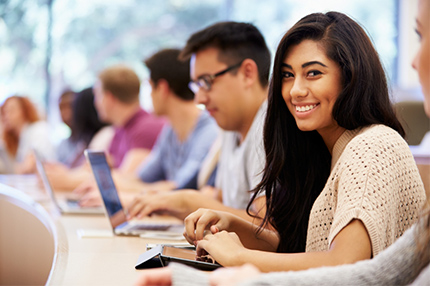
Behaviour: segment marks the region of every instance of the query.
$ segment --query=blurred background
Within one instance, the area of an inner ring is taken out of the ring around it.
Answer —
[[[416,0],[310,0],[306,1],[284,0],[125,0],[0,0],[0,103],[9,96],[15,94],[28,95],[38,106],[54,129],[53,140],[59,140],[68,136],[68,128],[59,120],[58,97],[66,87],[78,91],[93,84],[96,74],[105,67],[120,62],[128,64],[136,70],[142,81],[141,97],[143,108],[151,109],[147,71],[141,61],[162,48],[174,47],[181,48],[192,33],[218,21],[234,20],[253,23],[261,30],[273,55],[282,35],[300,18],[312,12],[325,12],[334,10],[346,13],[363,25],[372,39],[382,59],[392,91],[393,101],[407,100],[423,100],[416,73],[412,71],[410,64],[418,44],[414,29]]]

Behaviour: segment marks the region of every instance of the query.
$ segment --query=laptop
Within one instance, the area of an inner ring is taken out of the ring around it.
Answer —
[[[135,220],[127,221],[127,214],[126,209],[123,208],[115,185],[112,178],[111,171],[106,159],[104,152],[85,150],[84,153],[90,165],[104,204],[106,214],[109,219],[110,224],[114,233],[118,235],[129,235],[138,236],[146,234],[149,232],[155,232],[159,231],[166,235],[170,234],[174,237],[183,233],[184,224],[173,224],[164,222],[138,221]]]
[[[36,164],[38,172],[42,180],[42,182],[47,193],[51,199],[57,209],[63,214],[104,214],[103,207],[83,207],[79,205],[79,201],[74,199],[67,198],[61,199],[56,197],[55,193],[49,181],[42,161],[40,157],[37,152],[34,152],[36,160]]]

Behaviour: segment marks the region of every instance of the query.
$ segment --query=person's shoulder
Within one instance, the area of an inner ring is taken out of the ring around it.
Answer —
[[[391,156],[398,156],[410,154],[410,150],[408,145],[404,139],[396,130],[384,125],[379,124],[377,125],[373,125],[361,128],[360,130],[356,130],[354,137],[350,140],[345,149],[345,153],[351,153],[360,155],[369,154],[370,156],[384,154]]]
[[[139,119],[142,124],[151,125],[163,126],[167,123],[167,119],[164,117],[159,117],[155,115],[152,113],[147,112],[146,115],[140,117]]]
[[[399,145],[405,145],[407,148],[407,144],[403,137],[395,130],[385,125],[378,124],[373,125],[361,128],[359,131],[350,142],[349,145],[356,144],[371,144],[375,146],[390,146],[394,144]]]
[[[35,133],[48,133],[49,131],[49,125],[46,121],[42,120],[39,120],[28,125],[27,130],[27,132],[32,134]]]
[[[137,122],[139,126],[140,125],[144,125],[146,127],[144,128],[152,127],[156,127],[160,129],[167,123],[167,119],[163,117],[158,117],[152,113],[147,112],[143,110],[139,113]]]

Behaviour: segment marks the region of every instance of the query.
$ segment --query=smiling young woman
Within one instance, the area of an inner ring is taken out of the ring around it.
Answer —
[[[297,270],[315,267],[350,263],[374,257],[400,237],[417,219],[419,211],[425,199],[425,191],[412,155],[407,144],[403,138],[404,130],[395,115],[390,102],[385,74],[377,53],[363,28],[348,16],[334,11],[325,14],[317,13],[306,16],[297,23],[285,34],[277,49],[269,92],[268,107],[264,130],[264,140],[266,163],[261,183],[256,187],[255,197],[265,192],[267,212],[260,227],[230,214],[209,210],[200,210],[187,217],[185,221],[187,240],[197,244],[197,254],[210,253],[217,262],[225,266],[241,265],[247,262],[253,263],[262,271]],[[203,236],[204,229],[210,229],[212,234]]]
[[[318,268],[305,271],[272,273],[260,275],[258,269],[253,266],[247,265],[237,268],[224,268],[216,271],[209,277],[203,273],[178,265],[174,265],[160,270],[149,270],[142,276],[138,283],[140,285],[168,285],[173,282],[177,285],[210,285],[227,285],[277,285],[410,285],[428,285],[430,277],[430,209],[427,208],[419,222],[410,229],[392,245],[372,259],[363,261],[353,264],[331,267]],[[375,190],[372,185],[366,185],[366,193],[383,195],[382,189],[388,188],[392,190],[391,194],[395,196],[401,189],[393,189],[394,185],[380,174],[385,170],[391,172],[394,165],[402,166],[390,179],[394,180],[405,171],[409,174],[415,173],[414,168],[409,172],[400,161],[397,155],[402,149],[404,144],[399,145],[387,139],[400,138],[394,133],[395,129],[384,126],[381,128],[373,124],[368,127],[362,127],[349,142],[359,139],[364,139],[366,132],[376,127],[376,131],[385,130],[385,133],[372,132],[377,139],[368,138],[369,142],[359,140],[359,149],[355,158],[351,157],[349,161],[359,160],[371,163],[366,165],[368,170],[372,169],[366,178],[368,184],[372,179],[381,183]],[[417,29],[422,37],[420,51],[414,61],[414,67],[418,70],[425,97],[425,103],[430,111],[430,90],[425,88],[430,84],[430,66],[427,60],[429,55],[430,31],[429,23],[430,0],[420,0],[421,6],[417,21],[425,24]],[[275,61],[274,78],[272,82],[271,104],[275,96],[280,104],[282,81],[286,74],[280,72],[285,58],[284,53],[287,48],[278,49],[277,57]],[[342,208],[339,204],[343,201],[342,197],[347,197],[353,195],[352,190],[359,191],[353,185],[345,184],[344,179],[350,176],[355,179],[361,174],[348,174],[349,168],[337,177],[330,176],[327,185],[332,180],[337,181],[339,186],[345,187],[349,185],[349,189],[332,189],[332,196],[336,191],[340,202],[335,207]],[[347,77],[343,77],[343,88],[334,106],[334,114],[336,114],[336,106],[341,109],[344,104],[338,102],[348,89],[348,82],[353,81],[357,82],[357,78],[351,81],[356,75],[357,69]],[[395,210],[396,200],[389,200],[394,207],[385,210],[388,219],[405,223],[410,223],[410,217],[392,218],[396,214]],[[276,190],[270,189],[275,195],[268,196],[272,199],[272,218],[267,218],[272,222],[278,223],[280,219],[273,216],[273,211],[277,206]],[[280,247],[292,249],[295,245],[293,239],[282,242],[284,233],[280,233]],[[418,182],[414,182],[415,174],[406,177],[411,188],[415,185],[419,190],[422,186]],[[343,126],[346,130],[340,138],[352,130],[345,126],[348,121],[348,115],[344,120],[335,120],[338,124]],[[361,156],[366,150],[379,149],[373,158],[366,158]],[[391,161],[387,165],[381,160],[381,156],[388,152]],[[325,17],[319,13],[318,15],[305,17],[301,21]],[[410,202],[403,201],[398,207],[411,206]],[[390,228],[384,228],[380,231],[385,234],[390,234]],[[266,123],[266,132],[269,121],[277,118],[268,116]],[[347,147],[340,151],[341,155],[348,152],[348,142]],[[354,113],[358,110],[342,110],[346,113]],[[383,125],[393,126],[393,122],[389,123],[382,121]],[[217,221],[212,227],[220,227],[221,223]],[[374,209],[387,207],[376,204]],[[351,34],[350,38],[355,41],[359,39]],[[260,267],[257,256],[254,264]],[[327,17],[334,17],[333,13],[327,13]],[[369,100],[374,93],[363,98]],[[292,206],[285,204],[284,211]],[[375,95],[381,99],[387,95]],[[296,154],[300,160],[303,154]],[[363,195],[363,201],[370,198]],[[410,157],[402,158],[410,162]],[[285,188],[278,191],[289,192]],[[326,228],[332,228],[332,224],[328,224]],[[358,247],[355,243],[348,247]],[[296,127],[298,135],[302,132]],[[285,264],[289,263],[288,259],[284,259]],[[295,123],[295,117],[289,120]],[[409,186],[404,191],[410,192]],[[337,157],[333,156],[332,160],[336,161]],[[306,73],[312,76],[317,73]],[[360,103],[356,108],[360,111]],[[286,42],[284,38],[280,45]],[[352,96],[347,91],[346,96]],[[272,111],[277,108],[272,105]],[[265,178],[266,183],[271,178]],[[366,212],[372,212],[375,210],[367,210]],[[376,249],[372,249],[374,256]],[[293,256],[288,253],[284,256]],[[370,53],[371,58],[375,53]],[[345,33],[350,32],[346,28]],[[311,222],[308,228],[312,228]],[[351,170],[355,167],[350,165]],[[280,165],[286,163],[281,161]],[[277,184],[284,182],[280,180]],[[278,93],[273,93],[274,89]],[[426,203],[430,203],[429,198]],[[297,224],[292,226],[297,228]],[[294,229],[289,232],[294,233]],[[309,253],[310,258],[313,253]],[[430,112],[427,113],[430,118]]]
[[[340,66],[335,62],[326,56],[324,49],[316,41],[308,40],[301,41],[301,43],[291,47],[282,65],[282,96],[290,112],[293,116],[297,124],[298,128],[302,131],[311,131],[316,130],[321,135],[331,153],[334,144],[340,136],[346,130],[337,124],[332,115],[333,107],[342,89],[342,76]]]

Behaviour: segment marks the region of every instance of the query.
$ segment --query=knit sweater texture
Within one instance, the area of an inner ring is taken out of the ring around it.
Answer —
[[[417,221],[420,210],[425,200],[425,190],[418,170],[412,154],[405,140],[394,130],[384,125],[373,125],[368,127],[345,131],[335,143],[332,154],[331,173],[324,188],[312,207],[308,226],[306,251],[309,252],[329,250],[331,243],[338,233],[354,219],[360,220],[366,228],[370,238],[372,247],[372,255],[375,256],[381,251],[390,245]]]

